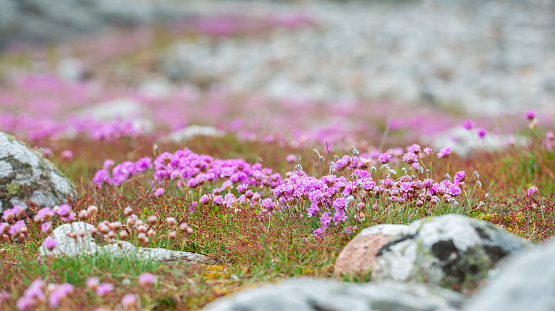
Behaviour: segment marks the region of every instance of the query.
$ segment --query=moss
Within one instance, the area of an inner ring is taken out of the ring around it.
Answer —
[[[8,194],[12,196],[17,196],[19,193],[21,189],[21,187],[19,184],[15,183],[11,183],[7,185],[6,184],[5,188]]]

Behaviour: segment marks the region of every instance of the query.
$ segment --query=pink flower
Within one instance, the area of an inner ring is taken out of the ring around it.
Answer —
[[[153,275],[149,273],[144,273],[139,276],[138,281],[139,286],[143,287],[147,287],[153,284],[157,281],[157,278]]]
[[[320,223],[324,228],[328,228],[331,222],[331,218],[327,212],[324,212],[320,218]]]
[[[54,249],[54,248],[57,244],[57,243],[54,239],[50,238],[48,238],[44,241],[44,245],[46,249],[50,250]]]
[[[388,153],[384,153],[382,154],[378,157],[378,161],[383,164],[384,164],[389,162],[392,156],[392,155]]]
[[[89,278],[86,283],[88,289],[96,290],[98,287],[100,283],[98,277],[91,277],[93,278]]]
[[[73,158],[73,154],[72,151],[68,150],[64,150],[63,152],[62,150],[61,157],[62,159],[68,161],[72,159]]]
[[[461,182],[465,180],[465,171],[461,171],[457,172],[454,176],[454,180],[457,182]]]
[[[68,216],[71,212],[71,206],[70,206],[66,204],[61,204],[63,205],[58,206],[56,210],[56,214],[59,216],[64,216],[62,217]]]
[[[297,158],[294,154],[290,154],[286,156],[286,161],[290,163],[294,162],[298,159]]]
[[[467,121],[463,122],[462,127],[465,129],[469,130],[473,128],[474,126],[475,128],[475,123],[471,120],[465,120]]]
[[[482,139],[487,135],[487,130],[486,130],[483,128],[479,128],[477,134],[478,132],[478,136]]]
[[[122,298],[121,303],[123,307],[127,308],[135,306],[137,302],[137,297],[133,294],[127,294]]]
[[[101,283],[96,290],[96,294],[101,297],[111,292],[114,288],[115,287],[111,284],[107,283]]]
[[[536,193],[540,193],[539,192],[538,188],[535,185],[531,187],[527,190],[528,196],[531,196]]]
[[[42,150],[42,152],[43,156],[47,158],[51,156],[52,154],[52,150],[50,148],[46,148]]]
[[[530,110],[525,113],[525,117],[529,120],[533,120],[534,119],[536,115],[535,116],[535,112],[534,110]]]
[[[425,153],[429,156],[431,155],[433,151],[432,150],[430,147],[426,147],[423,149],[424,153]]]
[[[154,194],[157,196],[159,196],[163,194],[164,194],[165,190],[162,188],[158,188],[155,192]]]
[[[448,147],[444,147],[446,148],[441,148],[437,155],[437,158],[449,158],[451,155],[452,149]]]
[[[54,308],[58,308],[59,306],[60,301],[62,300],[74,291],[74,286],[68,283],[66,283],[61,285],[57,285],[53,291],[50,295],[49,300],[50,307]]]

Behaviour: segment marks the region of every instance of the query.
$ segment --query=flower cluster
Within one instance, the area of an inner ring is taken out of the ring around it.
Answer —
[[[169,180],[174,180],[179,188],[193,188],[220,180],[228,180],[234,183],[247,184],[254,186],[260,186],[275,187],[283,181],[280,173],[274,173],[270,168],[262,168],[261,163],[251,164],[242,159],[229,159],[225,160],[215,159],[207,155],[200,155],[186,149],[172,153],[164,152],[153,161],[149,158],[143,158],[135,162],[127,161],[117,165],[113,168],[110,175],[109,168],[113,162],[104,165],[102,170],[97,171],[93,180],[100,188],[104,183],[117,186],[122,184],[131,176],[144,172],[149,169],[154,169],[154,182],[159,184]],[[157,195],[163,194],[159,191]]]
[[[36,279],[25,291],[23,295],[17,300],[17,308],[20,310],[31,310],[37,308],[44,303],[48,299],[48,303],[51,308],[58,308],[61,302],[69,296],[74,290],[74,286],[68,283],[60,284],[51,283],[47,285],[40,279]]]

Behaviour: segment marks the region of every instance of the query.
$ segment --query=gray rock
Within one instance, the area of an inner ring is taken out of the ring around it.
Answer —
[[[495,267],[499,260],[508,255],[516,253],[526,249],[531,245],[528,241],[521,239],[488,222],[478,220],[460,215],[445,215],[418,220],[412,223],[402,234],[392,237],[380,250],[374,260],[372,275],[373,281],[393,280],[403,282],[419,282],[435,284],[447,288],[474,288],[478,282],[486,277],[491,269]]]
[[[194,262],[205,261],[206,257],[202,255],[188,252],[173,251],[160,248],[148,248],[136,247],[130,243],[125,241],[115,241],[112,243],[102,242],[95,240],[90,233],[94,226],[84,222],[76,222],[74,223],[61,225],[55,229],[49,237],[55,240],[57,243],[55,248],[51,250],[46,249],[43,243],[40,248],[39,253],[39,257],[64,254],[68,256],[76,256],[80,254],[86,254],[107,253],[116,256],[136,256],[139,258],[164,261],[177,261]],[[82,231],[86,234],[83,238],[74,239],[67,236],[68,232],[78,233]]]
[[[464,301],[463,296],[455,292],[437,287],[432,287],[419,284],[386,283],[378,284],[366,284],[346,283],[323,279],[296,279],[285,281],[279,284],[269,285],[243,291],[229,297],[222,298],[206,306],[203,311],[311,311],[323,310],[346,311],[378,311],[401,310],[421,311],[446,310],[459,310]]]
[[[131,26],[176,18],[185,14],[186,8],[177,1],[171,4],[158,1],[146,0],[60,0],[53,1],[35,0],[0,0],[0,47],[13,42],[51,42],[76,37],[84,33],[103,31],[113,25]]]
[[[510,257],[500,265],[500,271],[482,288],[472,298],[464,310],[469,311],[518,311],[523,310],[546,311],[555,310],[555,266],[552,261],[555,257],[555,242],[550,243],[536,248],[531,252],[518,256]]]
[[[50,207],[66,203],[69,195],[74,196],[76,195],[73,185],[56,169],[54,165],[45,159],[40,155],[32,151],[23,143],[4,133],[0,132],[0,211],[10,208],[18,204],[25,208],[28,206],[24,203],[28,200],[40,207]]]
[[[179,130],[174,131],[168,134],[164,139],[175,142],[180,142],[189,140],[197,136],[221,137],[226,133],[214,127],[210,126],[191,125]]]

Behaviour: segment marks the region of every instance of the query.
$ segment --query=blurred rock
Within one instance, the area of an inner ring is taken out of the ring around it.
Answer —
[[[366,273],[371,269],[374,258],[383,245],[385,245],[391,236],[398,234],[404,231],[407,225],[385,224],[367,228],[363,230],[351,241],[343,248],[335,262],[334,275],[338,276],[344,273],[349,274],[362,275]]]
[[[58,0],[54,1],[34,0],[0,0],[0,48],[10,43],[31,42],[29,43],[57,41],[77,37],[85,33],[103,31],[114,25],[121,26],[132,26],[159,21],[164,21],[185,15],[186,10],[182,3],[175,1],[167,2],[148,0]]]
[[[537,247],[530,252],[522,255],[508,258],[500,267],[500,271],[482,288],[472,297],[469,303],[465,306],[464,310],[469,311],[512,311],[529,310],[542,311],[555,310],[555,266],[552,261],[555,257],[555,243],[551,242],[548,244]]]
[[[460,309],[464,301],[464,297],[458,293],[437,287],[432,287],[421,284],[402,284],[398,283],[364,284],[348,283],[322,279],[293,279],[280,283],[242,291],[229,297],[221,298],[205,307],[203,311],[230,311],[234,310],[251,311],[314,311],[323,310],[346,311],[381,311],[400,310],[423,311],[455,311]]]
[[[69,196],[75,197],[76,193],[73,185],[58,171],[54,165],[37,153],[32,151],[23,143],[4,133],[0,132],[0,211],[6,210],[18,204],[27,209],[27,200],[35,204],[39,207],[50,207],[66,203]]]
[[[135,255],[139,258],[155,260],[197,262],[206,260],[206,256],[187,252],[173,251],[160,248],[148,248],[136,247],[130,243],[125,241],[116,241],[108,242],[101,239],[94,239],[90,233],[94,226],[84,222],[76,222],[74,223],[61,225],[55,229],[49,237],[55,240],[57,243],[55,248],[51,250],[46,249],[45,245],[41,245],[39,252],[39,257],[64,254],[68,256],[74,256],[87,254],[105,253],[114,256],[133,256]],[[78,237],[75,239],[67,236],[68,231],[78,234],[81,230],[86,234],[83,238]]]
[[[503,257],[529,249],[531,243],[507,232],[487,222],[459,215],[452,214],[418,220],[409,225],[404,232],[391,238],[379,251],[375,258],[372,273],[372,281],[378,281],[393,280],[391,281],[428,283],[459,290],[476,288],[479,282],[484,279]]]
[[[206,12],[216,12],[266,15],[303,13],[316,21],[317,27],[305,27],[294,31],[279,30],[262,37],[221,38],[215,39],[205,38],[176,42],[161,59],[160,70],[170,77],[195,84],[217,83],[229,86],[232,90],[242,93],[260,93],[272,97],[294,97],[327,102],[348,99],[372,100],[381,99],[412,103],[416,107],[424,102],[439,109],[465,110],[471,113],[498,115],[508,113],[519,113],[527,109],[552,106],[555,99],[553,89],[555,78],[555,55],[552,51],[555,46],[555,2],[538,0],[506,1],[415,0],[411,1],[312,1],[297,6],[287,2],[249,2],[242,5],[222,5],[209,2],[203,3]]]
[[[177,142],[186,141],[198,136],[221,137],[226,133],[214,127],[210,126],[191,125],[179,130],[172,132],[166,136],[166,140]]]
[[[519,135],[499,135],[491,133],[488,133],[483,139],[479,137],[475,130],[469,130],[465,129],[460,126],[457,126],[446,131],[435,135],[431,142],[432,149],[437,151],[445,147],[449,147],[460,156],[464,157],[468,156],[477,151],[487,151],[487,152],[504,150],[505,149],[516,146],[527,146],[530,142],[527,137]],[[422,141],[430,141],[430,137],[421,137]]]

